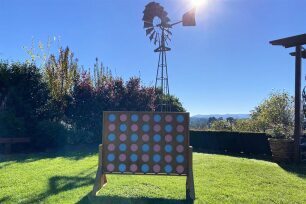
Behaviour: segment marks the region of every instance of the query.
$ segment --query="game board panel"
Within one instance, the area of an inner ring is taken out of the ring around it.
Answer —
[[[103,144],[102,157],[102,169],[104,173],[125,173],[148,174],[186,175],[188,171],[188,158],[189,136],[189,113],[157,112],[131,112],[121,111],[115,112],[112,111],[103,113],[103,133],[102,140]]]

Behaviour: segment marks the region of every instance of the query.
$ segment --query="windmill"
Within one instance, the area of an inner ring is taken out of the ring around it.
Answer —
[[[164,111],[171,111],[171,106],[169,101],[170,95],[169,89],[168,74],[167,60],[166,53],[172,49],[168,46],[171,39],[172,34],[171,30],[173,26],[181,23],[185,26],[195,26],[195,8],[184,14],[181,21],[171,23],[170,19],[168,16],[168,14],[160,4],[155,2],[150,2],[145,6],[144,14],[142,19],[144,23],[144,27],[147,36],[149,36],[150,41],[154,43],[158,47],[153,51],[159,53],[157,70],[155,84],[155,90],[161,92],[160,104],[158,104],[158,110],[163,112]]]

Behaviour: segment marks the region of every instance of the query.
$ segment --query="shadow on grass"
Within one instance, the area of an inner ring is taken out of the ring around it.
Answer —
[[[177,199],[157,198],[138,197],[138,198],[129,197],[111,196],[93,196],[90,194],[88,194],[79,201],[78,204],[100,203],[107,204],[158,204],[192,204],[193,202],[194,201],[181,200]]]
[[[241,158],[252,159],[260,160],[272,162],[272,157],[271,155],[257,154],[238,153],[234,153],[223,151],[214,151],[202,149],[197,149],[196,147],[193,151],[193,152],[209,154],[213,154],[227,156],[237,157]]]
[[[9,196],[5,196],[5,197],[0,198],[0,203],[3,203],[10,200],[10,197]]]
[[[303,179],[306,179],[306,164],[298,164],[300,165],[294,164],[287,164],[283,163],[285,164],[279,163],[281,164],[278,164],[281,168],[288,172],[292,173]]]
[[[34,198],[25,202],[26,203],[43,203],[45,199],[46,199],[51,196],[56,195],[63,192],[68,191],[85,186],[90,186],[93,184],[94,180],[92,177],[93,172],[88,173],[84,172],[83,171],[82,176],[55,176],[49,179],[49,189],[45,192],[38,195]]]
[[[0,162],[8,162],[27,163],[34,162],[38,160],[45,159],[50,159],[58,157],[63,157],[67,159],[74,160],[79,160],[92,155],[96,154],[98,151],[98,144],[91,144],[89,145],[76,145],[66,146],[58,150],[51,150],[44,152],[37,153],[23,154],[14,154],[6,155],[0,154]],[[0,169],[2,168],[0,165]],[[8,166],[9,164],[5,165]]]

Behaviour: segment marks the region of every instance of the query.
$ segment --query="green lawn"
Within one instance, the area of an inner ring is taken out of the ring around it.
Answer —
[[[275,163],[259,160],[211,154],[194,153],[194,168],[196,199],[195,203],[306,203],[306,166],[280,166]],[[88,195],[92,189],[97,166],[97,155],[96,151],[83,150],[57,153],[47,153],[28,155],[0,156],[0,203],[89,203]],[[122,176],[108,175],[108,186],[101,190],[98,197],[89,199],[94,203],[184,203],[185,195],[185,177],[149,176]]]

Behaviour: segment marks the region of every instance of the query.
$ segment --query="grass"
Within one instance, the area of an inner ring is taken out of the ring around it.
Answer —
[[[185,203],[185,177],[147,176],[108,175],[108,185],[100,191],[97,198],[89,198],[89,194],[92,189],[97,166],[97,152],[86,149],[82,151],[76,150],[26,155],[0,156],[0,203],[90,203]],[[195,203],[306,203],[306,165],[296,166],[292,165],[282,166],[272,162],[238,157],[198,153],[194,153],[194,168],[196,199]]]

